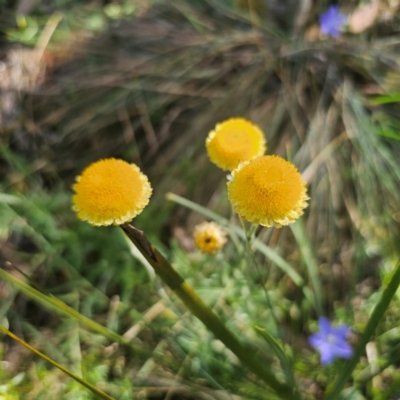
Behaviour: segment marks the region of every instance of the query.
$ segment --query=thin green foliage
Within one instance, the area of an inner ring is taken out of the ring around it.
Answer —
[[[81,378],[47,356],[31,346],[27,343],[15,335],[7,329],[0,325],[0,331],[5,334],[9,336],[16,341],[46,361],[62,371],[94,393],[100,398],[108,400],[113,400],[115,399],[97,388],[93,385],[85,380]]]
[[[305,263],[312,286],[313,292],[314,302],[317,312],[321,315],[323,314],[322,295],[322,286],[320,281],[320,277],[317,262],[315,256],[313,253],[311,244],[308,239],[306,232],[305,233],[304,224],[300,218],[296,223],[291,225],[290,227],[294,235],[302,255],[303,262]]]
[[[99,324],[87,317],[86,317],[53,296],[48,295],[35,289],[22,281],[14,277],[3,269],[0,269],[0,276],[15,286],[25,294],[42,305],[66,316],[73,318],[77,320],[92,330],[99,333],[105,337],[116,342],[120,343],[132,348],[133,351],[139,354],[147,353],[141,348],[130,343],[118,334]]]
[[[294,378],[293,372],[293,368],[287,356],[282,347],[273,336],[264,329],[260,327],[256,326],[255,329],[264,339],[270,346],[276,355],[279,359],[282,368],[284,372],[287,383],[290,387],[293,387],[295,383]]]

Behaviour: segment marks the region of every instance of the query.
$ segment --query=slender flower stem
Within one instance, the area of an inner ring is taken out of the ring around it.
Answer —
[[[252,224],[248,231],[247,232],[247,239],[249,243],[250,246],[252,241],[254,237],[255,239],[255,233],[258,226],[259,225]]]
[[[2,326],[0,324],[0,332],[4,333],[43,359],[62,371],[81,384],[87,388],[101,398],[107,400],[114,400],[114,398],[97,388],[93,385],[76,375],[66,368],[59,364],[55,361],[39,351],[31,346],[27,343]]]
[[[246,228],[246,224],[243,218],[239,216],[239,218],[246,240],[245,255],[247,262],[248,269],[254,266],[257,269],[260,279],[262,275],[262,272],[259,264],[253,251],[252,246],[253,243],[256,239],[255,233],[257,229],[258,225],[252,224],[248,230]],[[262,285],[262,287],[268,307],[277,330],[280,331],[280,326],[271,301],[270,296],[264,282]],[[252,280],[250,284],[254,284]]]
[[[352,359],[347,363],[332,390],[327,393],[326,400],[334,400],[338,399],[344,386],[349,379],[360,357],[363,353],[367,344],[384,315],[391,302],[391,301],[400,285],[400,260],[396,266],[389,282],[382,294],[379,301],[375,307],[366,327],[354,352]]]
[[[191,286],[186,283],[182,276],[175,271],[171,265],[148,241],[142,232],[127,223],[120,226],[128,237],[143,255],[154,269],[156,273],[176,294],[190,311],[220,340],[238,357],[240,361],[250,369],[255,374],[262,379],[279,395],[286,400],[298,400],[299,396],[290,387],[285,384],[280,382],[264,364],[255,356],[253,351],[239,340],[225,325],[219,318],[202,300],[195,292]]]

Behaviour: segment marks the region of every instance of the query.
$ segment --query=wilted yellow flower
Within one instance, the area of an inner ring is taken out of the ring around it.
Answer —
[[[302,178],[296,167],[289,162],[277,156],[261,156],[250,161],[241,163],[237,169],[232,173],[233,178],[228,184],[228,195],[235,211],[244,218],[254,224],[258,224],[269,227],[273,225],[277,227],[290,224],[303,214],[303,210],[307,205],[308,196],[307,196],[305,183]]]
[[[213,222],[203,222],[195,227],[193,235],[194,241],[198,249],[205,253],[210,254],[214,254],[222,248],[226,242],[226,234],[221,227],[221,226]]]
[[[88,166],[83,172],[81,176],[77,177],[77,183],[73,184],[73,189],[76,193],[73,197],[73,209],[77,212],[80,219],[88,221],[90,224],[98,226],[115,224],[113,225],[119,225],[129,221],[139,214],[148,203],[152,192],[150,184],[147,178],[135,164],[129,164],[122,160],[112,158],[100,160]]]
[[[258,126],[247,120],[242,118],[232,118],[216,125],[216,128],[210,132],[206,140],[206,147],[210,160],[219,167],[224,170],[233,170],[238,166],[240,162],[249,160],[264,154],[266,150],[266,142],[264,134]]]

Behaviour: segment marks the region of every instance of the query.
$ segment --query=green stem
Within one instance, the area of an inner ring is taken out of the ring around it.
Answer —
[[[342,390],[346,383],[350,378],[352,373],[355,368],[360,357],[364,352],[366,346],[389,306],[400,284],[400,261],[399,261],[386,288],[384,290],[379,301],[375,307],[371,316],[356,348],[353,357],[346,365],[336,382],[332,390],[327,393],[326,400],[334,400],[338,399]]]
[[[176,294],[190,311],[220,340],[238,357],[240,361],[250,369],[255,374],[266,382],[275,392],[286,400],[291,400],[299,399],[298,395],[292,391],[294,390],[285,384],[280,382],[260,360],[255,356],[253,351],[247,346],[240,342],[236,337],[225,325],[213,311],[209,308],[195,292],[191,286],[186,283],[182,276],[175,271],[171,265],[148,241],[141,231],[128,224],[123,224],[121,227],[128,237],[143,255],[154,269],[156,273]]]
[[[276,329],[280,334],[280,325],[272,304],[270,296],[266,287],[266,282],[268,278],[263,282],[262,275],[262,270],[252,249],[252,244],[255,239],[255,233],[258,225],[252,224],[248,231],[246,231],[246,227],[243,219],[239,216],[243,229],[246,235],[246,258],[248,267],[254,266],[258,273],[260,281],[264,283],[261,285],[264,293],[268,308],[271,314],[271,316],[275,324]],[[270,271],[268,268],[268,275]],[[253,282],[250,283],[254,284]]]
[[[100,398],[108,400],[114,400],[114,398],[110,396],[96,387],[73,373],[69,370],[36,349],[31,346],[27,343],[2,326],[0,324],[0,332],[2,332],[10,337],[43,359],[62,371],[100,397]]]

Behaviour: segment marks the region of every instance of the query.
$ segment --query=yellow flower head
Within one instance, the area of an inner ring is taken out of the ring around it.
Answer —
[[[228,196],[236,212],[244,218],[254,224],[259,224],[269,227],[273,225],[277,227],[290,224],[303,214],[303,210],[307,205],[308,196],[307,196],[305,183],[302,179],[300,174],[294,165],[278,156],[261,156],[250,161],[241,163],[237,169],[232,173],[232,181],[228,182]]]
[[[150,184],[147,178],[135,164],[129,164],[122,160],[112,158],[100,160],[88,166],[76,180],[77,182],[73,185],[73,189],[76,193],[73,197],[73,209],[77,211],[79,219],[88,221],[90,224],[98,226],[115,224],[113,225],[119,225],[129,221],[139,214],[148,203],[152,192]]]
[[[240,162],[249,160],[264,154],[266,150],[266,142],[264,134],[258,126],[247,120],[242,118],[232,118],[216,125],[216,129],[210,132],[206,140],[206,147],[210,160],[220,168],[224,170],[232,171],[238,166]]]
[[[195,244],[198,249],[205,253],[210,254],[215,254],[223,247],[226,242],[226,234],[219,225],[213,222],[203,222],[195,227],[193,235]]]

